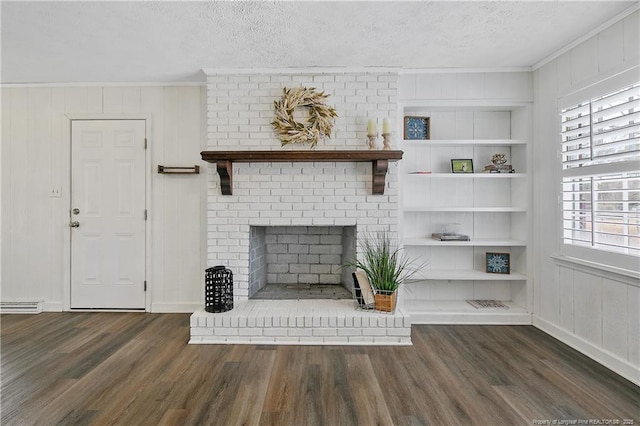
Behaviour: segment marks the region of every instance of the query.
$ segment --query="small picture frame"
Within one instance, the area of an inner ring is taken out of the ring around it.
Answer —
[[[430,140],[430,117],[412,116],[404,116],[404,140]]]
[[[486,252],[486,273],[506,274],[510,274],[510,253],[506,253]]]
[[[452,173],[474,173],[473,164],[473,159],[451,159],[451,169]]]

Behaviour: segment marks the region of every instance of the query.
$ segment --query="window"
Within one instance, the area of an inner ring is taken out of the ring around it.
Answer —
[[[640,256],[640,82],[635,84],[561,109],[562,214],[562,241],[564,245],[589,248],[633,256]]]

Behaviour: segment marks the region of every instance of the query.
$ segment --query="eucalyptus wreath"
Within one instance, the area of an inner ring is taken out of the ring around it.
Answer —
[[[289,89],[284,87],[282,98],[278,101],[274,101],[275,111],[275,118],[271,123],[283,146],[291,143],[298,144],[311,143],[312,149],[321,138],[330,138],[333,125],[333,118],[337,117],[337,111],[323,102],[330,96],[322,92],[316,92],[315,88],[298,87]],[[307,123],[297,122],[293,116],[293,111],[299,107],[305,107],[309,109],[310,115]]]

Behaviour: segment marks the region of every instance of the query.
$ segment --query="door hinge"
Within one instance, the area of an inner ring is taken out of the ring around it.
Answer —
[[[144,211],[144,220],[146,221],[148,218],[148,211],[146,208]]]
[[[144,284],[144,292],[148,291],[147,290],[147,282],[145,279]]]
[[[148,141],[146,137],[144,140],[144,149],[146,150],[148,145]]]

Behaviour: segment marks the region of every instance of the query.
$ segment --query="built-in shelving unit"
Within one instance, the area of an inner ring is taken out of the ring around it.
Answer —
[[[483,102],[430,101],[414,101],[400,107],[400,116],[429,116],[431,140],[404,140],[401,145],[405,155],[401,165],[401,231],[403,248],[409,257],[424,265],[404,287],[403,307],[410,313],[413,323],[486,323],[527,324],[531,323],[532,298],[528,273],[530,262],[530,229],[528,214],[530,208],[529,143],[531,136],[531,107],[529,103],[491,101]],[[509,253],[510,274],[486,273],[486,252]],[[507,161],[514,169],[513,173],[484,173],[484,166],[491,164],[492,154],[505,154]],[[455,230],[470,237],[470,241],[441,241],[431,238],[431,234]],[[474,173],[451,173],[451,159],[472,159]],[[507,309],[477,309],[466,301],[474,299],[497,300],[506,305]]]

